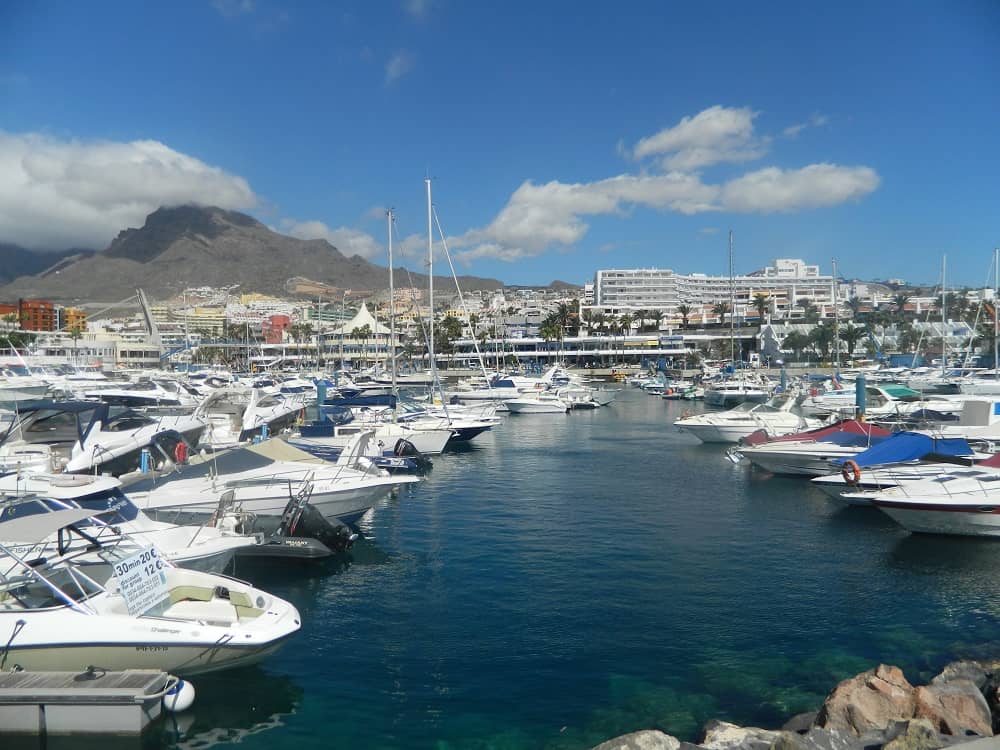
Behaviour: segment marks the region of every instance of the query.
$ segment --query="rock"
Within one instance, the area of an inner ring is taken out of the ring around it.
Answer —
[[[782,731],[786,731],[804,734],[811,728],[817,716],[817,711],[803,713],[797,714],[790,719],[781,727]]]
[[[945,734],[962,737],[974,734],[983,737],[993,736],[992,719],[989,707],[985,698],[975,683],[968,679],[956,679],[916,688],[914,695],[915,704],[914,717],[928,719],[936,730]]]
[[[984,690],[988,679],[988,671],[981,663],[973,661],[960,661],[948,664],[941,672],[931,680],[931,685],[937,685],[959,680],[967,680],[973,683],[980,691]]]
[[[712,720],[705,725],[705,737],[700,745],[707,750],[767,750],[780,736],[782,732],[751,727],[741,727],[727,722]]]
[[[769,750],[805,750],[805,747],[797,733],[786,731],[782,731],[777,739],[771,743]]]
[[[678,739],[657,730],[643,730],[611,739],[596,746],[591,750],[679,750],[682,744]]]
[[[803,750],[862,750],[867,746],[863,739],[856,736],[852,733],[835,730],[829,730],[817,728],[813,728],[805,734],[797,737]]]
[[[901,733],[893,739],[883,745],[882,750],[936,750],[949,744],[947,740],[941,737],[928,719],[913,719],[905,723],[907,724]]]
[[[880,665],[876,669],[865,672],[841,682],[826,699],[816,719],[816,727],[848,731],[860,736],[870,729],[882,729],[895,720],[908,719],[913,715],[914,701],[914,689],[897,666]]]

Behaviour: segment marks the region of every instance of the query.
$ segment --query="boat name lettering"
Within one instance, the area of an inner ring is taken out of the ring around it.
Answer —
[[[169,647],[163,646],[157,646],[145,645],[143,646],[136,646],[135,649],[138,652],[167,652]]]

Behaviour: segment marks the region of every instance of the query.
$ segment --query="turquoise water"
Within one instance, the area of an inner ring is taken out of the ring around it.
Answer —
[[[510,416],[501,428],[477,438],[469,450],[439,457],[426,481],[383,502],[365,523],[367,537],[346,565],[243,567],[237,573],[296,603],[305,625],[296,638],[262,666],[198,680],[196,708],[145,737],[146,748],[238,745],[242,748],[584,748],[621,733],[651,726],[692,740],[709,717],[772,726],[799,711],[816,708],[835,681],[883,661],[899,664],[912,681],[925,679],[950,658],[997,653],[999,543],[909,536],[876,511],[839,507],[801,480],[770,477],[727,462],[720,447],[702,445],[669,425],[688,406],[625,390],[611,408],[560,415]]]

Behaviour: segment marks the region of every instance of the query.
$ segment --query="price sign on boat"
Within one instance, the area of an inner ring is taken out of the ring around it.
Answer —
[[[155,547],[149,546],[124,559],[113,563],[113,570],[130,615],[137,616],[145,613],[168,596],[169,592],[164,571],[166,564]]]

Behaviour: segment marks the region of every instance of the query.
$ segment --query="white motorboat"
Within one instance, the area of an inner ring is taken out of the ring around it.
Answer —
[[[1000,537],[1000,467],[996,466],[998,459],[990,459],[974,467],[953,467],[933,477],[904,483],[873,494],[870,500],[872,504],[910,532],[937,534]]]
[[[678,429],[691,434],[703,442],[724,443],[735,443],[755,432],[763,431],[769,438],[821,427],[822,423],[818,420],[806,418],[791,411],[795,402],[793,397],[783,394],[766,403],[745,402],[725,412],[707,412],[683,417],[673,423]]]
[[[705,384],[704,401],[707,406],[730,408],[745,402],[762,403],[768,400],[771,396],[773,388],[770,384],[759,378],[739,377]]]
[[[181,526],[152,520],[138,509],[122,491],[120,481],[111,477],[88,475],[45,474],[11,475],[0,478],[0,521],[69,507],[94,511],[95,515],[83,522],[81,527],[98,540],[106,553],[113,549],[116,559],[134,552],[138,546],[154,545],[163,557],[178,566],[209,572],[223,572],[240,549],[258,545],[257,537],[225,532],[213,527]],[[107,553],[101,557],[91,556],[80,559],[88,565],[88,574],[103,582],[111,573],[110,562]],[[58,540],[50,538],[46,556],[57,547]],[[104,569],[103,575],[93,573],[93,565]]]
[[[209,395],[194,411],[194,415],[205,420],[208,425],[201,440],[201,445],[217,448],[230,447],[258,438],[276,434],[304,418],[305,400],[302,394],[285,395],[264,393],[258,389],[252,388],[227,387],[218,389]]]
[[[363,457],[362,441],[370,439],[370,433],[361,433],[353,447],[345,450],[334,465],[277,439],[213,455],[198,456],[167,474],[148,477],[137,475],[128,478],[127,491],[132,501],[154,519],[172,522],[203,522],[215,512],[223,493],[233,489],[235,502],[244,512],[256,514],[258,531],[267,532],[277,528],[289,500],[309,485],[311,489],[310,503],[324,518],[347,524],[355,522],[379,500],[397,487],[419,481],[416,477],[389,474],[376,468]]]
[[[311,448],[326,449],[345,449],[360,433],[372,432],[371,443],[382,444],[382,452],[395,449],[398,441],[404,440],[412,444],[421,455],[436,455],[442,452],[454,433],[448,429],[414,429],[404,424],[392,422],[378,422],[368,423],[356,421],[340,425],[329,422],[323,422],[301,426],[298,433],[290,435],[290,440],[307,450]]]
[[[84,392],[85,398],[100,400],[112,405],[136,408],[155,406],[180,406],[195,407],[205,398],[192,387],[179,381],[166,378],[155,378],[115,387],[104,387],[98,390]]]
[[[114,414],[106,403],[91,401],[38,401],[24,403],[19,407],[14,421],[0,442],[0,475],[14,471],[32,470],[46,472],[87,472],[98,471],[116,476],[141,468],[144,451],[148,453],[148,460],[158,464],[183,458],[187,453],[187,444],[196,444],[206,426],[203,420],[191,415],[152,416],[132,411],[119,411]]]
[[[761,442],[751,435],[744,440],[752,443],[740,447],[731,454],[733,458],[744,458],[760,468],[771,473],[810,476],[822,476],[830,473],[831,461],[841,458],[851,458],[890,434],[887,430],[865,423],[849,420],[808,432],[789,435]]]
[[[855,505],[870,505],[870,495],[890,487],[936,476],[953,468],[955,464],[966,465],[990,458],[992,454],[976,453],[963,438],[940,438],[916,432],[897,432],[887,437],[868,449],[848,459],[842,459],[839,466],[831,466],[831,473],[811,479],[812,484],[833,498]]]
[[[509,399],[505,403],[509,411],[516,414],[541,414],[566,413],[570,408],[570,404],[555,393],[544,391],[536,393],[527,394],[515,399]]]
[[[0,522],[0,549],[5,571],[0,577],[0,633],[4,633],[5,644],[0,650],[0,670],[55,671],[83,672],[97,664],[102,670],[154,669],[185,677],[256,663],[271,653],[300,628],[301,618],[294,605],[233,578],[174,567],[149,546],[128,559],[115,563],[115,574],[104,585],[90,577],[74,558],[87,550],[41,557],[51,535],[93,516],[92,510],[68,509]]]

